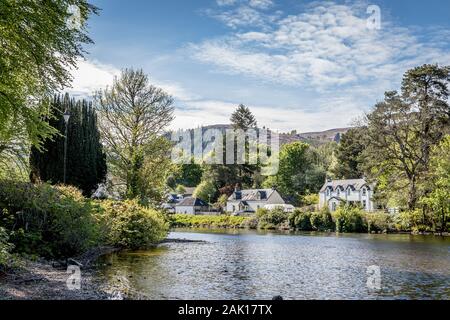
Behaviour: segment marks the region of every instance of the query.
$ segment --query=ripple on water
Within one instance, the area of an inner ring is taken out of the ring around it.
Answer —
[[[277,294],[289,299],[450,299],[450,239],[420,237],[416,238],[406,235],[379,236],[357,235],[340,236],[299,234],[294,235],[248,232],[231,234],[217,232],[173,232],[170,237],[179,239],[202,240],[207,242],[167,243],[153,250],[113,254],[105,258],[109,263],[102,272],[106,280],[112,282],[118,279],[127,279],[127,286],[151,299],[269,299]],[[382,276],[382,288],[378,292],[367,289],[367,266],[379,265]]]

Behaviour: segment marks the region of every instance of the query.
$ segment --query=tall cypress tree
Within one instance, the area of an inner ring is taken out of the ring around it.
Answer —
[[[105,180],[107,171],[106,162],[106,157],[103,151],[100,141],[100,135],[97,126],[97,117],[91,103],[85,100],[77,101],[66,94],[65,96],[55,96],[51,106],[52,116],[48,120],[49,124],[59,131],[59,135],[53,139],[44,141],[43,151],[39,152],[36,148],[32,148],[30,157],[31,175],[32,182],[43,181],[58,184],[63,182],[65,127],[66,125],[63,116],[66,111],[70,113],[70,119],[68,124],[67,145],[67,164],[66,183],[80,188],[86,196],[90,195],[97,185]]]

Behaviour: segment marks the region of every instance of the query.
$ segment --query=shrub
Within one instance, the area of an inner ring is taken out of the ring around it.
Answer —
[[[199,228],[203,227],[210,228],[247,228],[247,220],[249,223],[249,228],[251,218],[247,217],[234,216],[224,215],[196,215],[180,214],[176,214],[171,216],[171,227],[194,227]]]
[[[258,219],[258,228],[263,229],[275,229],[288,220],[288,214],[284,212],[284,210],[280,208],[277,208],[272,210],[262,209],[258,209],[256,215]]]
[[[353,232],[364,232],[368,230],[364,222],[364,213],[361,209],[347,205],[341,206],[334,212],[333,217],[335,221],[336,227],[336,232],[348,233]]]
[[[386,232],[391,229],[393,228],[390,214],[388,213],[383,212],[379,211],[381,212],[375,212],[367,213],[366,216],[367,226],[368,232],[373,232],[371,231],[380,232]]]
[[[333,221],[332,216],[328,209],[324,208],[318,212],[313,212],[310,217],[310,223],[313,230],[320,231],[324,231],[335,230],[335,225]]]
[[[0,273],[4,272],[7,269],[11,266],[11,263],[13,259],[11,252],[13,248],[12,244],[8,242],[9,238],[9,236],[7,232],[4,228],[0,227]]]
[[[167,235],[168,229],[168,225],[165,220],[163,214],[155,210],[143,207],[135,200],[128,200],[126,201],[106,201],[98,202],[99,206],[97,215],[103,227],[102,233],[102,237],[105,242],[113,246],[118,246],[123,248],[136,249],[144,249],[164,239]]]
[[[289,223],[290,227],[303,231],[312,231],[311,218],[311,213],[309,212],[304,212],[300,210],[296,209],[289,217]]]
[[[47,184],[35,185],[28,183],[8,181],[0,181],[0,207],[1,217],[10,233],[10,240],[15,246],[15,251],[28,254],[36,254],[46,257],[65,257],[80,253],[96,243],[97,237],[95,222],[91,214],[92,209],[90,203],[84,199],[80,191],[72,187],[53,187]]]

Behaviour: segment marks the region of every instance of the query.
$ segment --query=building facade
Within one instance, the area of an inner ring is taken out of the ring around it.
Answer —
[[[319,195],[319,209],[326,207],[332,212],[335,211],[339,205],[347,203],[359,206],[369,212],[376,210],[373,200],[374,192],[374,186],[367,183],[365,179],[352,179],[348,180],[328,180],[321,189]]]
[[[268,205],[276,205],[283,206],[287,205],[277,190],[273,189],[254,189],[242,190],[236,189],[232,195],[228,198],[226,210],[228,212],[236,214],[248,214],[255,213],[259,208],[264,208]]]

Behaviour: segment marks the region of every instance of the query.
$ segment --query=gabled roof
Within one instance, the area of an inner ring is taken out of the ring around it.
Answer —
[[[188,197],[187,197],[177,204],[176,206],[193,206],[197,207],[197,206],[201,207],[205,207],[209,205],[204,201],[198,198]]]
[[[264,201],[268,199],[276,190],[272,189],[247,189],[245,190],[241,190],[233,193],[228,199],[230,201],[236,200],[239,201],[239,200],[244,201]],[[241,197],[240,198],[236,198],[236,193],[240,193]]]
[[[331,190],[336,190],[336,188],[340,186],[341,187],[345,190],[350,186],[354,188],[354,189],[358,191],[359,189],[360,191],[363,186],[366,186],[372,189],[373,189],[373,185],[368,184],[365,179],[350,179],[346,180],[334,180],[326,182],[321,189],[320,192],[324,192],[329,186],[333,189]]]

